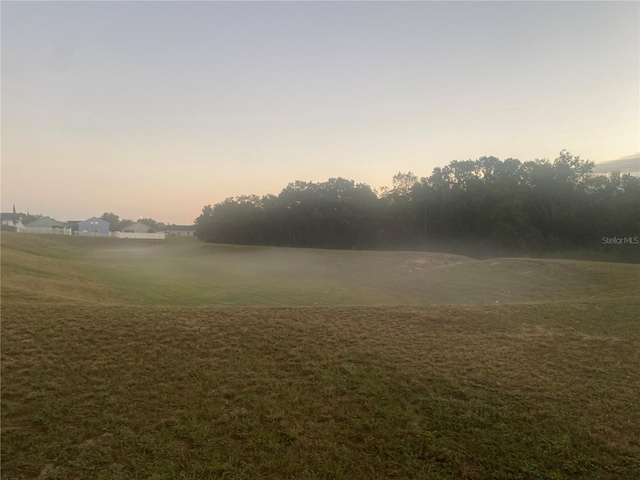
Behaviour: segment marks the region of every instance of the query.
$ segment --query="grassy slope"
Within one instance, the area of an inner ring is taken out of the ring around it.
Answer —
[[[640,277],[640,268],[636,265],[559,260],[497,259],[482,261],[455,255],[414,252],[371,252],[204,245],[193,239],[177,239],[165,242],[71,237],[27,239],[6,233],[3,237],[3,264],[12,275],[9,287],[28,295],[52,294],[84,296],[87,300],[156,306],[283,305],[416,305],[439,304],[485,304],[586,299],[633,296]],[[83,289],[65,288],[65,279],[72,285],[82,283]],[[49,288],[52,278],[58,282],[58,288]]]
[[[192,241],[159,244],[81,240],[2,235],[2,478],[443,478],[490,479],[633,478],[640,469],[640,408],[637,401],[640,342],[637,266],[576,262],[501,259],[481,262],[462,257],[407,253],[330,252],[201,245]],[[362,303],[372,307],[228,308],[206,306],[223,302],[245,304]],[[419,307],[427,303],[468,303],[464,305]],[[343,297],[322,296],[331,287]],[[376,306],[403,302],[414,306]]]

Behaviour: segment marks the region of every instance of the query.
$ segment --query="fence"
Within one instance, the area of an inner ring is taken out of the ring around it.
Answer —
[[[110,237],[111,233],[107,231],[108,232],[100,232],[96,231],[92,232],[87,230],[81,230],[83,231],[78,231],[74,232],[74,235],[86,237]]]
[[[70,228],[62,227],[31,227],[17,226],[16,231],[20,233],[43,234],[72,235],[72,231]]]
[[[111,236],[119,238],[143,239],[158,239],[165,240],[165,232],[157,233],[140,233],[126,232],[122,232],[116,231],[118,232],[111,232]]]
[[[167,237],[164,232],[156,233],[144,233],[122,232],[111,232],[107,235],[95,235],[91,233],[83,231],[84,232],[76,232],[75,235],[86,236],[107,236],[119,238],[140,239],[158,239],[163,240]],[[16,231],[20,233],[43,234],[73,235],[71,228],[61,227],[31,227],[17,226]]]

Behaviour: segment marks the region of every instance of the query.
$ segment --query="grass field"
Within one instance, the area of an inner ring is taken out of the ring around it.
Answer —
[[[523,259],[476,260],[454,255],[407,252],[357,252],[206,245],[189,238],[163,242],[2,234],[2,479],[204,479],[208,478],[337,479],[640,479],[640,331],[640,266],[610,263]]]

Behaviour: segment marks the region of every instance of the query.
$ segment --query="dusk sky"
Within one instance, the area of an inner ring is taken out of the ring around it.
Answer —
[[[501,159],[555,158],[562,149],[599,163],[640,152],[640,2],[67,2],[1,2],[2,209],[44,214],[60,220],[80,220],[109,211],[126,218],[150,217],[168,223],[191,224],[203,207],[240,194],[278,194],[291,180],[324,181],[331,177],[346,177],[373,187],[389,186],[393,175],[400,171],[425,176],[451,161],[494,155]]]

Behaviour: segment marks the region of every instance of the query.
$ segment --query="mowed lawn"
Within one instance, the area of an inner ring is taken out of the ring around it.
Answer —
[[[292,478],[547,479],[636,479],[640,470],[640,336],[639,267],[631,265],[523,259],[476,260],[452,255],[390,252],[340,252],[205,245],[188,240],[160,243],[2,234],[2,478],[119,479]]]
[[[51,301],[78,301],[153,306],[356,306],[460,304],[465,305],[491,305],[507,303],[607,299],[635,296],[640,278],[640,267],[635,265],[567,260],[500,258],[481,261],[453,254],[410,252],[345,251],[202,244],[194,238],[154,241],[108,238],[26,236],[17,234],[2,234],[2,271],[12,279],[6,282],[3,295],[33,296],[41,300],[45,295]]]

